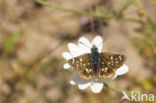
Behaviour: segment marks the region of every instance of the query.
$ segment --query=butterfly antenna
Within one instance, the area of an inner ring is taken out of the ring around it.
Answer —
[[[81,42],[78,42],[89,48],[92,48],[88,46]]]

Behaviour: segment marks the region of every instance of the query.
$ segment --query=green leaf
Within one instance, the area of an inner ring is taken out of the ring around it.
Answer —
[[[17,28],[10,37],[6,44],[5,45],[4,50],[2,54],[2,57],[4,61],[8,56],[8,55],[11,51],[16,43],[16,42],[18,39],[21,33],[21,29],[19,28]]]

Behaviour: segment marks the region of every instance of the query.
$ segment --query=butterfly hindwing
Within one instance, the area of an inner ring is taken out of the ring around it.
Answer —
[[[79,72],[81,78],[87,79],[91,79],[95,77],[94,74],[92,67],[90,63],[90,54],[88,53],[86,54],[84,54],[77,57],[73,58],[69,60],[68,61],[69,66],[70,65],[72,69],[78,72]]]
[[[114,68],[108,67],[103,58],[101,58],[101,61],[99,65],[98,72],[98,78],[110,78],[114,76],[115,74],[115,70],[112,69]]]

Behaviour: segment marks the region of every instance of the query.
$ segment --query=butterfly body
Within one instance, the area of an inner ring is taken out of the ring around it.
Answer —
[[[69,60],[68,59],[68,63],[71,67],[71,68],[79,73],[81,78],[86,79],[103,78],[109,78],[114,76],[115,74],[116,69],[117,69],[122,66],[124,61],[125,61],[126,57],[124,55],[118,54],[106,53],[104,52],[100,53],[99,54],[98,49],[94,44],[91,49],[91,53],[89,53],[83,54],[77,57],[73,58]]]
[[[92,49],[91,47],[91,51],[90,58],[91,66],[93,69],[95,77],[96,76],[98,76],[98,68],[100,64],[101,58],[100,52],[99,54],[98,52],[98,48],[97,50],[96,46],[93,45]]]

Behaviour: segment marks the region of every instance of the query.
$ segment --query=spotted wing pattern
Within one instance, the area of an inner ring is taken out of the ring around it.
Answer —
[[[126,57],[125,56],[121,54],[117,54],[105,53],[101,53],[101,57],[108,67],[115,69],[117,69],[122,66],[126,59]]]
[[[92,54],[87,53],[71,59],[67,61],[69,62],[68,63],[71,67],[71,68],[79,73],[81,78],[86,79],[92,79],[96,77],[97,76],[99,78],[109,78],[114,76],[115,74],[116,69],[117,69],[122,66],[126,58],[124,55],[118,54],[104,53],[100,53],[101,57],[100,55],[100,62],[98,68],[98,75],[96,75],[96,72],[95,74],[90,60],[90,55]]]
[[[126,58],[124,55],[118,54],[105,53],[101,53],[101,60],[98,70],[98,77],[101,78],[109,78],[114,76],[115,74],[116,69],[120,68],[123,64]]]
[[[88,79],[93,79],[95,76],[93,69],[90,62],[90,54],[88,53],[86,54],[84,54],[77,57],[73,58],[69,60],[68,59],[68,63],[71,67],[71,68],[79,73],[81,78]]]
[[[99,65],[98,72],[98,78],[109,78],[114,76],[115,74],[115,70],[114,72],[113,68],[108,67],[106,63],[103,61],[101,61]]]

